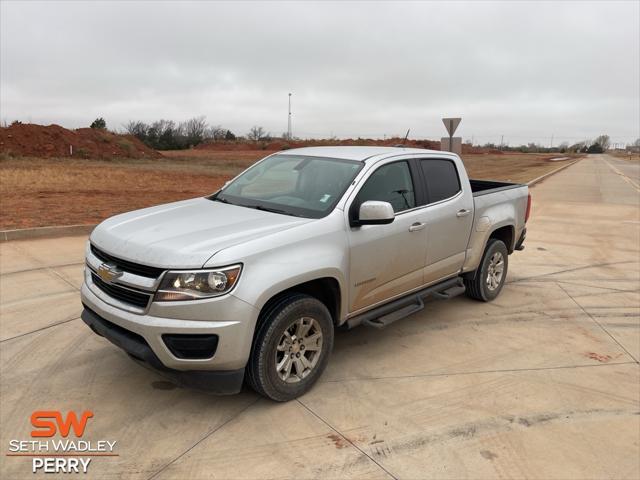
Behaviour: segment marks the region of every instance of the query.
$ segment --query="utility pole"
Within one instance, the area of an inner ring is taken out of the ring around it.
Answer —
[[[288,123],[287,136],[288,140],[292,140],[292,131],[291,102],[291,98],[292,94],[290,92],[288,95]]]
[[[553,144],[554,134],[552,134],[550,144],[550,148],[553,148]]]
[[[504,145],[504,135],[501,135],[500,150],[502,150]]]

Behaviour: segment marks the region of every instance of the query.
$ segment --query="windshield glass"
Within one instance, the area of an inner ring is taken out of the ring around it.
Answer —
[[[285,214],[310,218],[320,218],[330,213],[362,166],[362,162],[338,159],[289,155],[274,155],[263,160],[246,171],[215,195],[213,199],[227,203],[272,211]]]

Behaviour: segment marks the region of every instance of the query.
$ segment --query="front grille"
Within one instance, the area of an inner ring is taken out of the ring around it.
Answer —
[[[92,281],[97,287],[111,297],[116,299],[124,303],[130,304],[142,308],[146,308],[152,295],[131,290],[117,285],[104,282],[100,277],[93,273],[92,274]]]
[[[165,269],[143,265],[114,257],[99,249],[92,244],[91,245],[91,251],[95,256],[104,262],[108,262],[114,264],[122,270],[133,274],[150,278],[158,278]]]

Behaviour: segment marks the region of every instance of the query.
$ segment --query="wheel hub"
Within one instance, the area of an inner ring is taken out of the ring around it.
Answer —
[[[291,353],[296,354],[300,352],[302,345],[300,342],[294,340],[294,342],[290,345],[289,350]]]

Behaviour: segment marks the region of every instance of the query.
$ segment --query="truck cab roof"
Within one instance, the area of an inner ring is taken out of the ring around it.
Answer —
[[[416,148],[384,146],[319,146],[315,147],[305,147],[278,152],[279,155],[296,155],[335,158],[348,160],[363,161],[373,157],[379,157],[384,158],[401,154],[448,154],[449,152]]]

